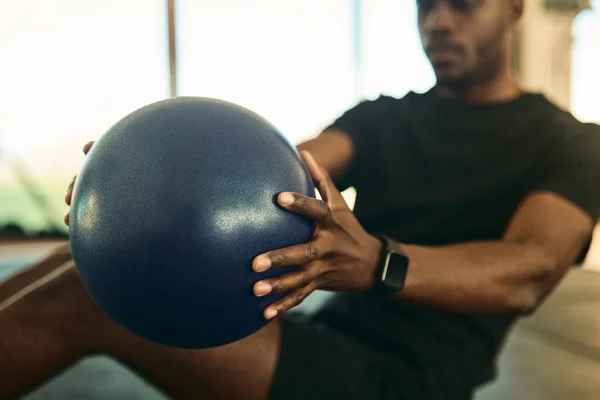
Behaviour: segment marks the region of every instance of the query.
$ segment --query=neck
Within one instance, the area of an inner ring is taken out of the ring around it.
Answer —
[[[500,103],[513,100],[522,94],[522,90],[512,77],[508,71],[500,74],[490,81],[471,87],[463,91],[458,90],[448,87],[440,86],[436,87],[437,92],[443,97],[466,102],[471,103],[485,104],[490,103]]]

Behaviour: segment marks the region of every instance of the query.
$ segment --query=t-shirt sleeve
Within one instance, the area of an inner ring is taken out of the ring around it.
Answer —
[[[328,131],[333,129],[342,131],[348,135],[352,141],[354,152],[353,158],[347,171],[344,177],[335,184],[341,192],[351,186],[357,186],[360,179],[361,171],[365,170],[365,164],[373,153],[376,145],[373,136],[375,132],[379,113],[379,100],[365,100],[361,102],[354,107],[345,112],[330,125],[326,128],[322,134],[327,134]]]
[[[597,222],[600,218],[600,126],[592,124],[578,124],[573,132],[567,133],[561,142],[549,152],[541,174],[534,189],[553,192],[565,198],[581,208]]]

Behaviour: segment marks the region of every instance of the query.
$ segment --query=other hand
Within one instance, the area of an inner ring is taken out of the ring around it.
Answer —
[[[75,184],[76,176],[75,176],[68,187],[65,197],[65,200],[66,204],[70,206],[71,204],[72,197],[74,184]],[[89,152],[94,143],[95,142],[91,141],[84,146],[83,151],[86,156],[88,152]],[[69,225],[69,218],[70,214],[68,211],[64,217],[64,221],[66,225]]]

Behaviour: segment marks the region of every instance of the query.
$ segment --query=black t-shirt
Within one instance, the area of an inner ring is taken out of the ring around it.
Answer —
[[[369,232],[386,234],[400,242],[424,245],[443,245],[469,241],[501,239],[509,221],[519,204],[527,194],[537,190],[552,191],[575,203],[597,221],[600,214],[600,127],[593,124],[583,124],[539,94],[526,94],[511,102],[489,105],[473,105],[441,98],[433,90],[424,94],[410,93],[400,99],[383,96],[373,101],[364,101],[340,117],[331,127],[347,132],[354,142],[355,156],[347,176],[337,184],[341,190],[353,185],[357,191],[354,213]],[[458,314],[395,300],[382,302],[367,295],[346,293],[337,295],[317,317],[355,337],[381,349],[409,360],[443,386],[473,387],[494,377],[494,360],[514,317],[497,315],[483,316]]]

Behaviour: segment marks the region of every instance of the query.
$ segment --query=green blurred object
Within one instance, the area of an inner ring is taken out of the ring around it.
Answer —
[[[573,12],[578,12],[592,8],[590,0],[544,0],[544,8],[550,11]]]
[[[42,186],[35,181],[29,172],[25,163],[18,158],[0,149],[0,160],[7,164],[11,176],[17,184],[17,186],[10,185],[0,186],[0,202],[2,210],[0,217],[0,238],[13,237],[67,237],[68,229],[62,221],[62,217],[50,200],[61,198],[66,188],[59,188],[60,184]]]

